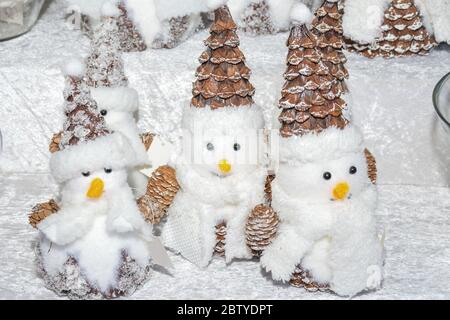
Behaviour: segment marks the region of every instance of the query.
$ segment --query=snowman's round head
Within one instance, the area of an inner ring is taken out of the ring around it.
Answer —
[[[115,132],[104,136],[98,137],[94,140],[91,140],[73,145],[66,146],[64,149],[53,154],[50,160],[50,165],[53,177],[59,182],[64,184],[84,182],[90,180],[82,178],[91,177],[95,173],[104,177],[108,181],[119,172],[133,165],[136,161],[136,155],[127,138],[118,132]],[[110,175],[113,171],[116,174]],[[108,173],[109,169],[112,172]]]
[[[368,176],[368,168],[363,146],[362,136],[353,126],[342,129],[330,128],[318,134],[313,133],[300,137],[282,138],[280,144],[280,164],[277,174],[278,183],[285,192],[293,197],[307,201],[321,202],[346,201],[358,196],[370,183]]]
[[[139,105],[138,93],[134,89],[126,87],[100,87],[98,88],[91,88],[91,94],[94,100],[96,101],[101,114],[105,119],[108,125],[109,126],[121,121],[125,118],[127,118],[131,115],[133,116],[138,109]]]
[[[262,145],[261,133],[264,126],[264,121],[261,109],[255,105],[242,107],[226,107],[215,110],[189,107],[183,114],[183,159],[189,163],[197,172],[205,176],[212,175],[222,177],[227,177],[253,171],[260,165]]]
[[[127,172],[122,168],[114,168],[111,166],[105,166],[105,168],[94,171],[85,171],[80,173],[79,176],[69,180],[65,183],[64,188],[65,193],[70,195],[75,198],[80,199],[88,199],[94,201],[101,198],[111,192],[114,192],[127,184]]]

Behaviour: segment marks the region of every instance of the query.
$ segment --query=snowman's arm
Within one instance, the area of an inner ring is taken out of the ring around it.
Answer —
[[[310,248],[312,247],[313,243],[312,241],[300,235],[291,228],[281,225],[278,233],[276,237],[273,241],[262,254],[261,259],[261,264],[266,270],[271,272],[274,280],[286,282],[289,281],[296,267],[301,261]]]
[[[176,171],[171,167],[166,165],[160,167],[154,171],[148,181],[146,194],[141,197],[137,200],[137,204],[144,219],[152,224],[158,224],[167,213],[168,210],[180,188],[180,187],[176,178]]]
[[[150,133],[151,132],[141,133],[140,136],[141,140],[144,146],[146,151],[148,151],[152,143],[154,138],[154,134]]]
[[[49,216],[59,211],[59,207],[55,200],[52,199],[46,202],[37,204],[32,208],[32,212],[29,216],[29,224],[34,228],[36,228],[37,224],[38,224]]]
[[[51,241],[59,245],[66,245],[76,240],[86,234],[89,230],[93,219],[97,212],[96,207],[92,206],[72,206],[68,207],[62,208],[56,213],[49,216],[44,220],[37,224],[37,228]]]
[[[60,151],[59,144],[61,140],[63,132],[61,131],[59,132],[54,134],[52,138],[49,147],[49,151],[52,153],[56,153],[54,152]]]

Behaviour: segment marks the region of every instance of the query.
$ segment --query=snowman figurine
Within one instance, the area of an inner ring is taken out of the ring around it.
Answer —
[[[267,172],[258,159],[257,134],[265,126],[261,108],[253,102],[254,87],[249,82],[250,71],[244,62],[244,57],[238,46],[239,40],[236,32],[237,28],[227,7],[218,2],[219,8],[215,7],[215,20],[211,28],[211,35],[206,41],[207,49],[200,57],[201,64],[196,71],[197,80],[194,85],[192,102],[184,109],[182,124],[183,132],[183,149],[173,164],[180,187],[168,212],[167,222],[163,225],[162,234],[165,245],[202,268],[208,265],[214,253],[217,242],[216,226],[220,225],[225,226],[225,237],[224,252],[226,263],[236,258],[250,259],[252,254],[245,241],[245,224],[247,217],[253,208],[264,201],[264,188]]]
[[[138,209],[132,192],[127,183],[127,169],[136,162],[136,155],[128,139],[123,135],[107,128],[104,119],[99,112],[95,102],[90,96],[89,89],[82,80],[83,66],[80,62],[73,61],[66,67],[65,111],[66,119],[59,147],[60,151],[53,153],[50,162],[52,175],[61,185],[61,198],[58,211],[37,224],[41,237],[38,249],[40,263],[46,285],[59,294],[66,294],[73,298],[93,297],[98,298],[110,298],[131,293],[148,279],[151,261],[149,243],[153,241],[152,226],[145,222]]]

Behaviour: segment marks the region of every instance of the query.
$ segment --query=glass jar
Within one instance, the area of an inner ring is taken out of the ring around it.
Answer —
[[[447,133],[450,134],[450,73],[449,73],[441,79],[436,86],[433,92],[433,101],[434,107]]]
[[[45,0],[0,0],[0,40],[4,40],[18,36],[30,30],[38,18],[40,12]]]

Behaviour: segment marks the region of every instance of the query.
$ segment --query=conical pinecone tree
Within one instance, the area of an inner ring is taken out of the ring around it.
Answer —
[[[120,47],[122,51],[126,52],[143,51],[147,49],[147,46],[142,36],[131,19],[129,17],[125,4],[121,1],[118,6],[120,11],[120,15],[118,18],[118,33],[120,41]]]
[[[242,30],[247,33],[251,35],[256,35],[273,34],[277,31],[273,23],[270,15],[269,6],[265,0],[261,0],[257,2],[251,2],[244,11],[242,20],[243,24]]]
[[[344,81],[348,76],[348,72],[344,65],[347,60],[343,52],[343,49],[345,44],[343,34],[342,20],[343,12],[343,4],[342,0],[325,0],[320,8],[318,8],[315,13],[315,17],[312,22],[312,28],[311,32],[317,37],[317,46],[323,62],[330,71],[331,75],[339,80],[344,90],[347,91],[347,89]]]
[[[371,58],[379,56],[387,58],[415,55],[427,55],[433,47],[437,46],[435,39],[429,33],[423,24],[422,18],[418,9],[415,5],[413,0],[392,0],[390,5],[384,14],[384,20],[381,26],[382,35],[371,44],[363,43],[358,43],[348,39],[346,40],[348,51],[355,51],[367,57]]]
[[[90,87],[128,86],[128,80],[124,73],[123,62],[121,57],[119,35],[118,20],[118,16],[103,16],[101,24],[94,31],[93,38],[91,44],[91,51],[87,60],[86,81]]]
[[[90,140],[94,140],[98,137],[106,135],[110,133],[106,126],[105,120],[98,110],[96,102],[92,98],[87,84],[82,80],[81,75],[77,76],[70,75],[66,77],[66,83],[64,91],[64,100],[65,98],[64,112],[67,118],[63,126],[63,130],[59,144],[59,150],[63,150],[67,145],[73,145]]]
[[[287,70],[284,75],[286,82],[282,89],[282,96],[279,102],[279,106],[282,110],[279,119],[282,125],[280,131],[282,137],[287,137],[304,134],[312,131],[319,132],[331,126],[343,128],[348,122],[343,115],[343,111],[347,103],[340,97],[345,91],[345,86],[343,79],[346,75],[345,67],[341,66],[340,54],[333,46],[319,48],[319,42],[316,36],[304,25],[293,25],[287,44],[289,50],[287,58]],[[322,50],[327,51],[327,58],[322,54]],[[330,56],[337,58],[330,63]]]
[[[192,106],[200,108],[209,107],[213,109],[224,107],[231,107],[248,106],[253,104],[254,86],[249,82],[250,74],[250,70],[245,64],[245,59],[244,55],[239,48],[239,39],[236,32],[237,27],[231,16],[230,12],[227,6],[223,6],[215,10],[215,20],[210,29],[210,35],[205,42],[207,50],[203,52],[199,59],[201,64],[196,71],[196,80],[193,87],[193,97],[191,102]]]

